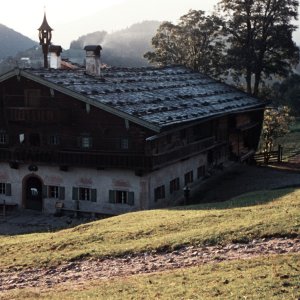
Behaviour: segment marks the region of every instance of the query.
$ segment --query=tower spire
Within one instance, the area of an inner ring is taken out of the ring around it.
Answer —
[[[46,14],[46,12],[44,12],[44,18],[42,23],[38,30],[39,30],[39,37],[40,45],[42,45],[43,52],[44,56],[44,68],[48,68],[48,57],[47,59],[49,47],[51,43],[52,36],[52,32],[53,30],[49,25],[47,21]]]

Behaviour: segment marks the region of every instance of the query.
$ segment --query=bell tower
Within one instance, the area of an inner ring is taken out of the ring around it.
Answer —
[[[44,68],[48,68],[48,57],[49,47],[51,43],[52,33],[53,30],[49,25],[46,18],[46,13],[44,13],[44,18],[42,24],[38,30],[39,30],[39,37],[40,45],[42,45],[42,48],[44,56]]]

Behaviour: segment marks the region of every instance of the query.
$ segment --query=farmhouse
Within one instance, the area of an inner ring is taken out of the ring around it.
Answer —
[[[214,79],[181,66],[173,66],[161,68],[100,68],[101,45],[86,46],[86,68],[65,67],[60,58],[61,47],[50,46],[50,68],[36,69],[14,69],[0,77],[0,199],[9,204],[17,204],[20,209],[34,209],[53,214],[58,207],[72,211],[92,212],[102,214],[118,214],[130,211],[162,207],[178,204],[183,200],[185,186],[193,193],[216,169],[225,168],[233,161],[245,161],[253,155],[258,145],[265,104],[260,100]]]

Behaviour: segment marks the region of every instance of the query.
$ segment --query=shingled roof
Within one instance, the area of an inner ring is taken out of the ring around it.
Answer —
[[[265,107],[264,102],[226,84],[217,81],[205,75],[190,70],[181,66],[174,66],[161,68],[106,68],[101,71],[101,79],[85,74],[84,70],[49,70],[41,69],[19,70],[19,74],[44,84],[73,96],[80,96],[81,100],[86,101],[122,117],[131,116],[130,120],[149,124],[152,129],[159,131],[166,127],[180,123],[215,117],[221,115]]]

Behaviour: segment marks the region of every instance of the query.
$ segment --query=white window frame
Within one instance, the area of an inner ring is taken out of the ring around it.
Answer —
[[[123,190],[109,190],[109,202],[115,204],[119,204],[123,205],[125,204],[130,205],[134,205],[134,192],[127,191]]]
[[[82,201],[97,202],[97,190],[89,187],[73,187],[72,194],[72,199],[78,201]]]
[[[48,197],[51,198],[59,199],[59,187],[57,186],[48,186]]]

